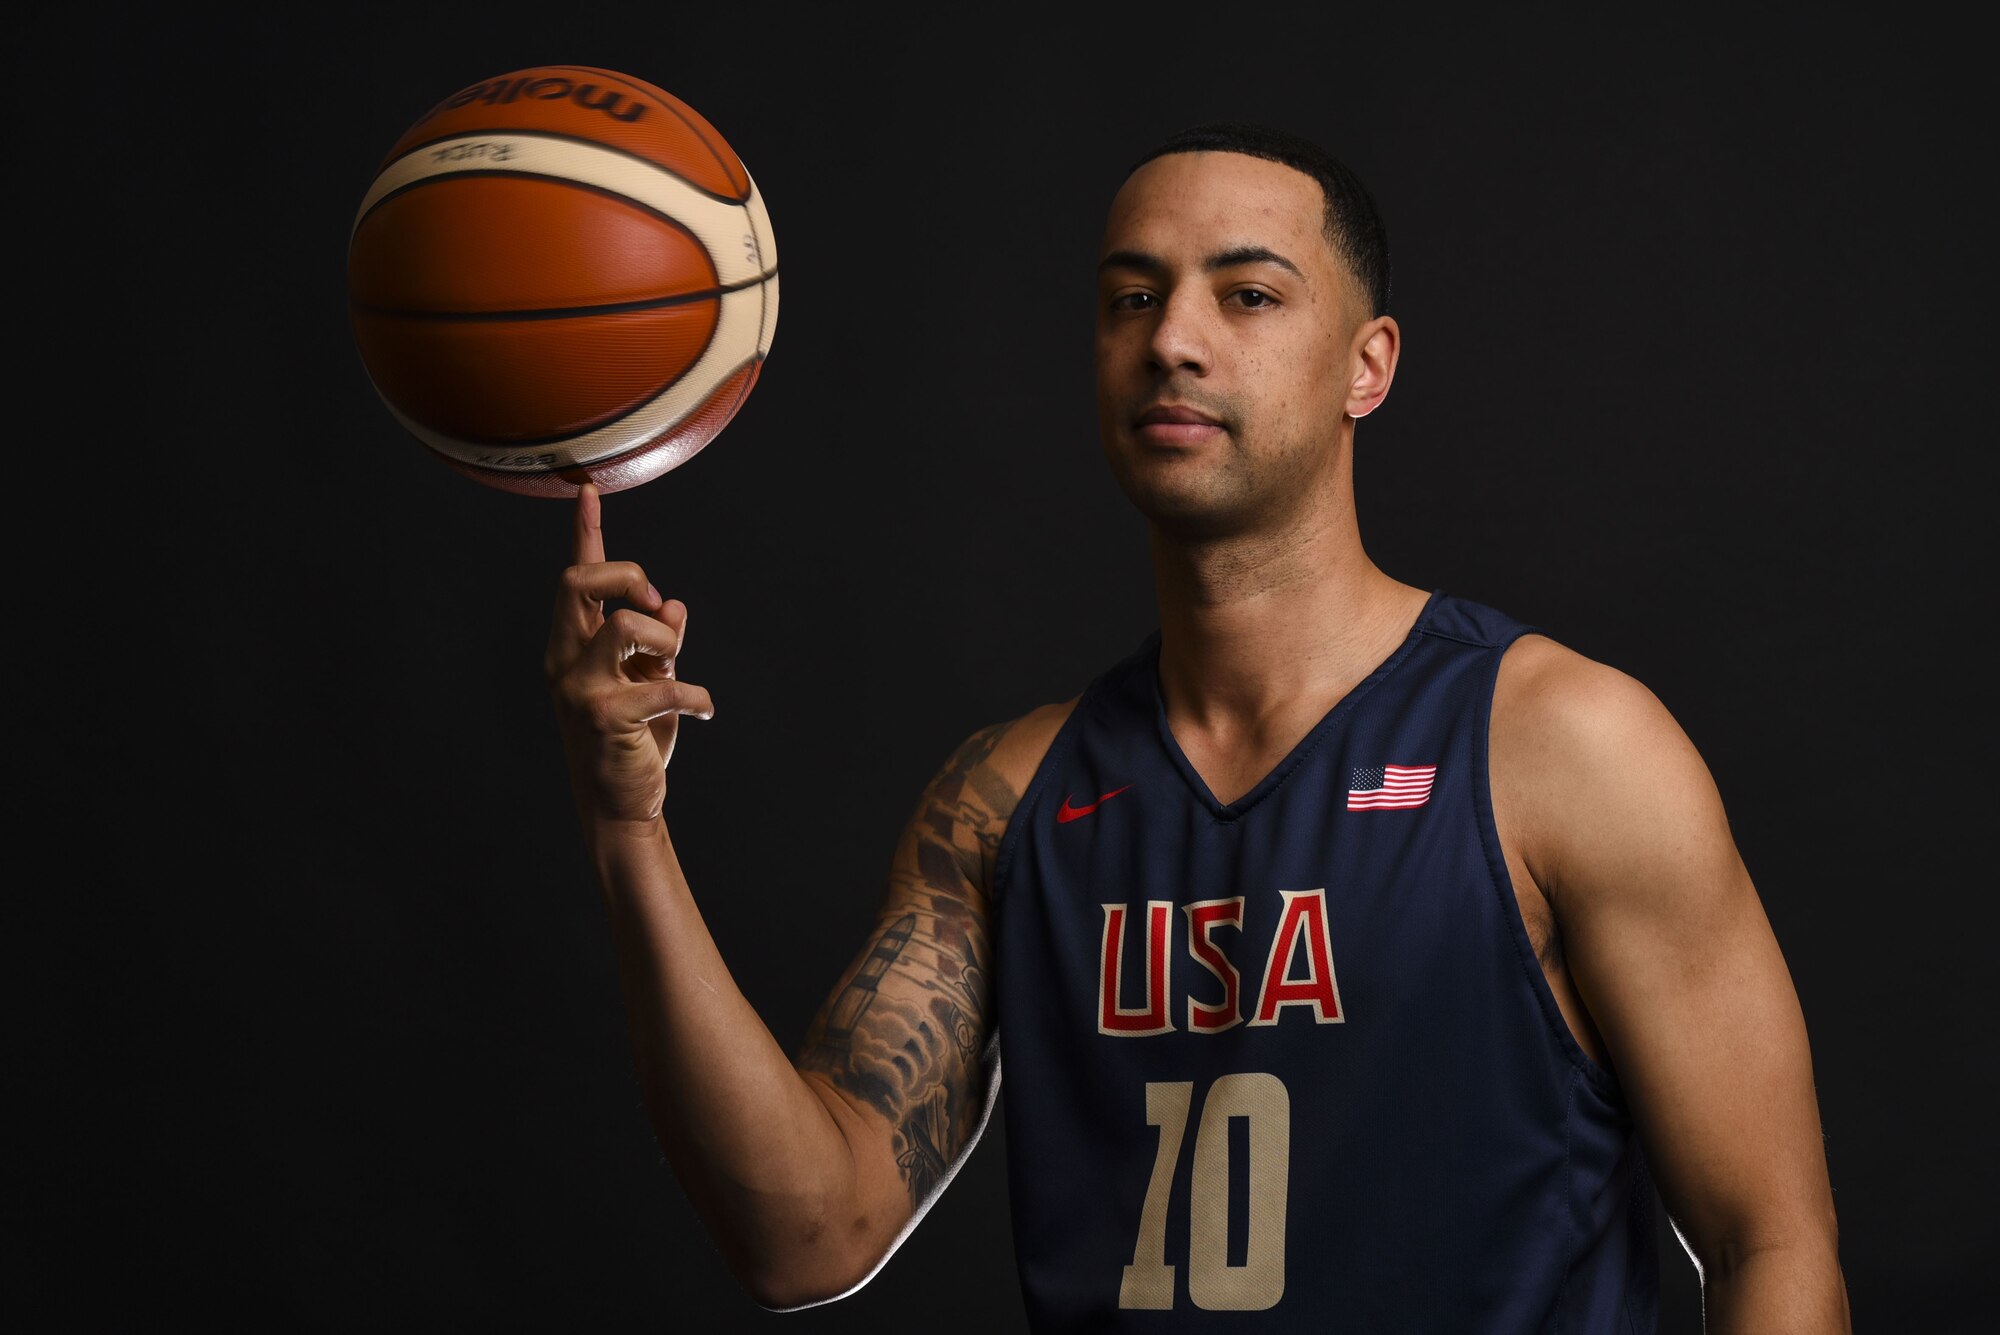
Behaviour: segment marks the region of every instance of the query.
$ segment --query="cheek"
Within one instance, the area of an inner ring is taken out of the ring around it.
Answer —
[[[1317,339],[1307,351],[1305,373],[1300,379],[1298,398],[1302,406],[1345,405],[1350,374],[1345,343],[1330,336]]]
[[[1097,358],[1100,364],[1129,357],[1134,346],[1135,332],[1133,326],[1128,322],[1123,325],[1099,323],[1094,329],[1094,346]]]
[[[1119,334],[1100,331],[1094,340],[1094,369],[1099,392],[1103,393],[1110,387],[1128,382],[1144,360],[1143,347],[1135,351],[1130,338]]]
[[[1094,357],[1094,388],[1098,422],[1101,432],[1109,432],[1119,414],[1117,404],[1124,398],[1122,362],[1111,345],[1100,336],[1095,346]]]

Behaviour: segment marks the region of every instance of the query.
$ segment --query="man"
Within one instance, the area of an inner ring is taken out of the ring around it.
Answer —
[[[1388,394],[1399,356],[1383,227],[1362,184],[1314,145],[1266,128],[1226,124],[1186,132],[1139,162],[1112,201],[1098,278],[1097,375],[1102,447],[1120,486],[1150,522],[1160,627],[1080,694],[977,732],[932,777],[904,828],[876,928],[790,1058],[734,986],[702,923],[662,819],[663,775],[681,714],[712,715],[708,691],[672,677],[688,611],[603,550],[598,496],[585,486],[547,661],[589,848],[608,897],[645,1098],[668,1158],[736,1274],[761,1306],[792,1310],[848,1294],[871,1278],[946,1185],[1004,1088],[1020,1279],[1036,1330],[1645,1331],[1656,1319],[1653,1184],[1702,1272],[1710,1330],[1819,1333],[1849,1329],[1806,1033],[1786,967],[1700,756],[1646,687],[1487,607],[1395,581],[1363,552],[1351,484],[1355,428]]]

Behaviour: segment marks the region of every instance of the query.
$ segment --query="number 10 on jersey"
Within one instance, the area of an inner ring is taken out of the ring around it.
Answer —
[[[1206,1310],[1264,1310],[1276,1304],[1283,1294],[1289,1159],[1290,1097],[1281,1079],[1266,1071],[1218,1076],[1204,1096],[1193,1145],[1190,1189],[1187,1289],[1194,1306]],[[1118,1307],[1128,1309],[1169,1309],[1175,1304],[1176,1268],[1166,1262],[1168,1206],[1193,1097],[1193,1082],[1147,1082],[1146,1118],[1160,1132],[1156,1157],[1141,1210],[1132,1262],[1123,1268]],[[1243,1265],[1229,1265],[1229,1120],[1241,1116],[1248,1122],[1248,1223]]]

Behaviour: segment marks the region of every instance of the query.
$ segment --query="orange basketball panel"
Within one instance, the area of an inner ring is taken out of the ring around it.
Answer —
[[[694,365],[714,334],[720,309],[716,299],[618,314],[523,320],[460,320],[400,317],[354,311],[354,330],[365,366],[382,395],[406,416],[441,434],[472,443],[525,443],[567,437],[597,428],[657,396]]]
[[[374,207],[355,230],[349,257],[350,298],[361,306],[385,311],[488,312],[570,308],[646,300],[714,290],[719,280],[706,249],[686,228],[638,205],[587,187],[550,179],[481,175],[432,177]]]

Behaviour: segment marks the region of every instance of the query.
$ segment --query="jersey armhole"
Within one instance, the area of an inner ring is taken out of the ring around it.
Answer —
[[[1548,634],[1537,626],[1518,625],[1494,646],[1491,662],[1482,674],[1482,689],[1478,695],[1472,741],[1475,748],[1473,795],[1480,838],[1488,864],[1491,880],[1516,954],[1546,1024],[1565,1059],[1602,1092],[1623,1103],[1623,1091],[1616,1076],[1589,1056],[1577,1041],[1559,1007],[1533,949],[1498,833],[1491,796],[1490,735],[1494,696],[1502,659],[1515,641],[1529,634]]]

